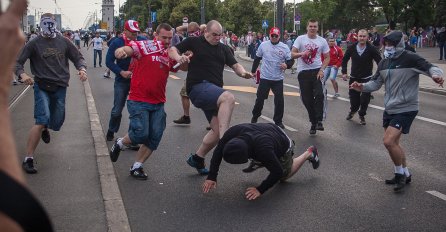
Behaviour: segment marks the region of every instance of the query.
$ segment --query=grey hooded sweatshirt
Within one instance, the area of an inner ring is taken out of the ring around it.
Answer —
[[[419,93],[419,74],[423,74],[432,78],[432,76],[443,76],[443,71],[438,67],[433,65],[417,54],[406,50],[404,50],[404,43],[401,31],[393,31],[384,37],[385,40],[393,41],[396,46],[396,52],[392,57],[383,59],[379,64],[376,72],[369,82],[363,84],[363,92],[372,92],[378,90],[384,83],[385,89],[384,103],[385,111],[389,114],[395,114],[419,110],[418,91]]]

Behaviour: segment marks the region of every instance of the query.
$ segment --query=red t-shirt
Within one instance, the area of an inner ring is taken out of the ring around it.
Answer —
[[[167,48],[164,48],[161,42],[154,40],[147,40],[143,41],[130,41],[128,45],[132,47],[134,52],[132,66],[133,66],[130,90],[129,95],[129,100],[144,102],[152,104],[157,104],[166,102],[166,98],[165,95],[167,80],[170,71],[178,71],[172,68],[176,62],[168,57]]]

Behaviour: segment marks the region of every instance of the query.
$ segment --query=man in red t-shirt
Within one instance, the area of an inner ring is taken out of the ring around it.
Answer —
[[[178,71],[173,68],[175,64],[174,60],[169,59],[167,49],[170,45],[173,34],[172,26],[162,23],[156,28],[156,36],[154,40],[136,41],[132,41],[126,46],[116,49],[115,53],[116,59],[122,59],[131,56],[134,64],[127,107],[129,112],[130,119],[129,132],[122,138],[117,138],[110,151],[110,157],[112,162],[116,162],[121,151],[125,145],[136,144],[142,144],[136,156],[136,160],[130,170],[130,175],[141,180],[146,180],[147,176],[144,171],[142,165],[158,146],[163,134],[166,124],[166,114],[164,110],[164,104],[166,100],[165,93],[168,75],[170,71]]]

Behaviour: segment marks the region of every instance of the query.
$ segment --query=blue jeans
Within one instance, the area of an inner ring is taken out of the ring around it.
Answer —
[[[327,66],[324,71],[324,82],[323,80],[324,84],[329,78],[333,80],[336,80],[337,75],[338,71],[338,70],[339,69],[334,66]]]
[[[164,131],[166,126],[166,114],[164,110],[164,103],[157,104],[153,104],[128,100],[127,103],[127,108],[129,112],[130,118],[130,123],[128,133],[132,144],[143,144],[153,151],[156,150],[161,140]]]
[[[50,129],[55,131],[59,131],[63,124],[65,119],[65,105],[66,93],[67,87],[60,87],[53,93],[42,90],[39,88],[37,83],[35,83],[33,89],[34,87],[34,116],[36,125],[43,125]]]
[[[445,42],[441,42],[439,43],[440,55],[440,60],[445,59],[446,59],[446,44]]]
[[[110,131],[116,134],[119,130],[122,117],[122,111],[124,107],[129,93],[130,87],[130,82],[124,82],[115,80],[114,85],[114,98],[113,109],[112,107],[110,118],[108,131]]]
[[[102,61],[102,50],[98,50],[94,49],[94,67],[96,67],[96,59],[98,55],[99,57],[99,64],[101,67]]]

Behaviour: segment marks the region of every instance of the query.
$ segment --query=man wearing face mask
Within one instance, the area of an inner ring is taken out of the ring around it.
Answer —
[[[342,78],[347,81],[347,64],[350,59],[352,59],[349,85],[354,82],[364,83],[369,81],[373,73],[373,60],[377,64],[382,60],[378,49],[368,42],[368,33],[365,29],[361,29],[358,33],[358,41],[347,48],[342,61]],[[371,94],[368,92],[358,92],[353,90],[349,90],[350,104],[350,111],[345,120],[351,120],[358,111],[361,126],[362,125],[366,125],[365,117]]]
[[[443,71],[415,53],[409,52],[404,49],[403,33],[400,31],[392,31],[384,37],[385,48],[384,53],[384,59],[379,63],[377,71],[370,81],[366,83],[353,82],[350,86],[351,90],[366,92],[372,92],[380,89],[384,83],[385,88],[383,121],[384,133],[383,142],[394,164],[394,169],[395,175],[393,179],[386,180],[384,183],[394,185],[394,191],[400,191],[404,188],[406,184],[411,182],[411,175],[407,167],[406,158],[404,151],[399,143],[402,134],[408,134],[412,123],[418,112],[419,73],[432,77],[433,81],[443,87]]]
[[[253,117],[252,115],[251,123],[256,123],[261,114],[264,104],[264,100],[268,98],[269,91],[271,90],[274,95],[274,114],[273,119],[275,124],[284,130],[285,128],[282,121],[284,110],[283,83],[285,69],[291,68],[294,63],[294,59],[291,58],[291,52],[287,45],[281,42],[280,41],[280,29],[274,26],[270,31],[270,41],[266,41],[261,44],[257,50],[256,54],[256,58],[253,63],[251,71],[254,76],[261,60],[263,60],[261,68],[260,81],[257,90],[257,96],[254,107],[252,111]]]
[[[48,128],[58,132],[64,123],[65,115],[65,103],[66,93],[70,77],[69,65],[68,60],[72,61],[78,72],[81,81],[87,80],[86,65],[84,58],[77,48],[68,40],[56,31],[56,22],[52,13],[44,13],[41,18],[40,25],[42,32],[39,36],[25,45],[20,54],[17,61],[15,74],[21,78],[24,84],[30,85],[34,85],[34,111],[35,125],[31,128],[27,142],[26,149],[26,156],[23,164],[23,168],[27,173],[32,174],[37,173],[33,161],[34,153],[41,138],[46,143],[50,143],[50,136]],[[24,64],[30,58],[31,69],[34,79],[27,75],[24,71]]]

